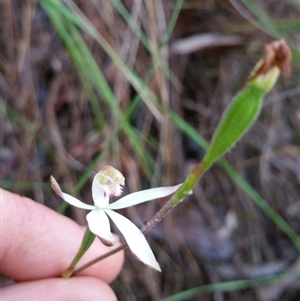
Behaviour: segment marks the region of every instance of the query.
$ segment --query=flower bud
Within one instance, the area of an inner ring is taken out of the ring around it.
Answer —
[[[289,47],[283,39],[275,41],[265,46],[265,50],[264,57],[257,63],[250,76],[247,82],[248,84],[260,89],[266,93],[274,86],[281,72],[287,75],[289,75],[291,71],[290,65],[291,57],[291,51]]]

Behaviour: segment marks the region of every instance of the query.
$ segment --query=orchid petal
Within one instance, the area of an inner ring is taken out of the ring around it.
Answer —
[[[109,216],[116,225],[125,238],[128,245],[131,250],[137,257],[140,261],[158,271],[161,271],[158,263],[155,258],[153,253],[148,243],[143,234],[133,223],[123,216],[109,209],[104,209],[105,213]]]
[[[135,205],[155,199],[161,198],[169,195],[172,194],[179,189],[179,187],[183,184],[178,184],[180,185],[165,187],[161,187],[144,190],[132,193],[122,198],[115,202],[108,205],[109,210],[110,209],[120,209],[128,207]]]
[[[102,242],[106,245],[113,245],[115,241],[115,239],[111,232],[109,220],[107,216],[103,210],[99,208],[97,208],[88,213],[86,217],[90,231],[100,238]]]
[[[95,208],[95,206],[84,203],[70,195],[62,192],[62,191],[59,185],[53,176],[51,176],[51,181],[52,187],[55,193],[58,195],[68,203],[72,205],[82,209],[86,209],[91,210]]]
[[[99,182],[99,177],[101,177],[102,176],[98,173],[94,178],[92,184],[92,196],[95,206],[99,208],[107,207],[107,206],[109,203],[109,197],[108,194],[107,196],[103,187]]]
[[[65,193],[62,193],[62,198],[68,203],[74,206],[83,209],[92,210],[96,207],[93,205],[91,205],[84,203],[70,195]]]

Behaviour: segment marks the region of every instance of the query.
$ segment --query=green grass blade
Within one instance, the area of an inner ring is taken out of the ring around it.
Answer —
[[[82,79],[85,88],[90,91],[89,85],[94,84],[97,91],[103,98],[108,106],[112,108],[113,112],[117,115],[120,122],[124,120],[124,116],[115,99],[114,95],[104,77],[97,64],[82,38],[75,25],[80,22],[76,19],[78,16],[71,11],[60,2],[56,1],[51,3],[47,1],[43,0],[41,2],[43,7],[48,14],[54,25],[57,29],[69,52]],[[154,161],[147,151],[139,144],[139,138],[128,123],[124,121],[123,126],[123,129],[127,136],[129,141],[133,148],[142,166],[147,177],[151,178],[151,172]],[[101,109],[98,103],[94,101],[91,105],[96,115],[96,120],[101,118]],[[72,34],[73,38],[70,37],[68,33]],[[63,13],[60,15],[56,12]],[[99,127],[103,126],[99,123]]]
[[[205,285],[204,285],[184,291],[160,300],[163,301],[182,301],[199,296],[204,293],[217,292],[227,292],[234,291],[266,285],[273,283],[284,281],[291,279],[295,279],[295,277],[300,278],[300,272],[293,273],[287,273],[276,275],[262,277],[254,279],[250,279],[230,281]]]

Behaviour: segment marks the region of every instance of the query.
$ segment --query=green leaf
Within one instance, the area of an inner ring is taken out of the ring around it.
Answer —
[[[63,273],[62,276],[62,278],[67,278],[71,277],[76,265],[89,248],[93,242],[95,238],[95,235],[87,228],[86,232],[83,239],[80,247],[78,251],[70,265]]]

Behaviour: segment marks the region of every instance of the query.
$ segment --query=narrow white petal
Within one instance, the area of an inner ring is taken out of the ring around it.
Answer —
[[[65,193],[62,193],[62,198],[67,202],[72,205],[77,207],[83,209],[91,210],[95,208],[95,206],[84,203],[70,195]]]
[[[51,176],[51,181],[52,187],[55,193],[65,200],[68,203],[79,208],[91,210],[95,208],[95,206],[87,204],[84,203],[70,195],[62,192],[60,187],[59,185],[53,176]]]
[[[113,245],[115,241],[115,239],[111,232],[109,220],[107,216],[103,210],[99,208],[97,208],[88,213],[86,217],[88,224],[90,230],[97,236],[102,240],[105,245]]]
[[[125,238],[128,245],[131,250],[137,257],[140,261],[158,271],[161,271],[158,262],[157,262],[151,249],[142,232],[129,220],[123,216],[109,209],[105,209],[106,214],[111,218]]]
[[[101,177],[101,176],[98,172],[94,178],[92,184],[92,195],[95,206],[100,208],[105,207],[109,204],[109,196],[107,195],[106,194],[104,189],[100,183],[99,182],[99,177]]]
[[[155,199],[165,197],[177,191],[182,184],[178,184],[180,185],[165,187],[161,187],[144,190],[132,193],[122,198],[115,202],[108,205],[108,208],[113,209],[120,209],[128,207],[135,205]]]

